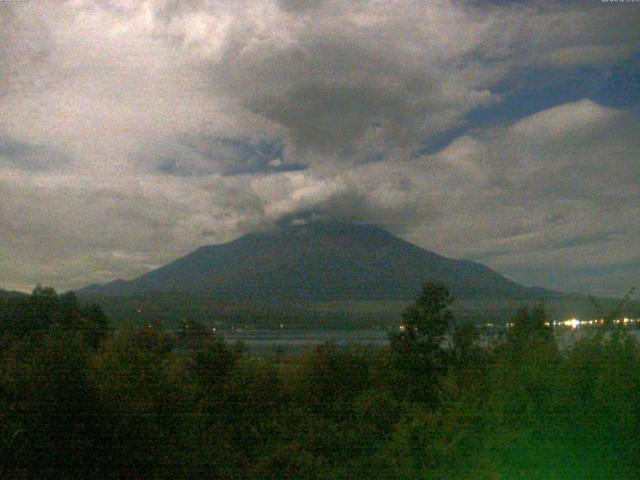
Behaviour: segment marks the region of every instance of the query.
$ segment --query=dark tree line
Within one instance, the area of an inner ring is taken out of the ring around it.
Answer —
[[[452,299],[444,284],[427,283],[415,303],[404,312],[402,331],[391,336],[389,349],[344,348],[328,343],[301,357],[250,357],[239,346],[226,344],[199,323],[186,322],[172,335],[154,324],[132,325],[113,332],[99,308],[80,306],[72,294],[58,295],[51,289],[37,288],[29,298],[2,301],[0,314],[0,478],[290,479],[551,478],[638,478],[640,459],[635,442],[640,432],[640,348],[623,329],[587,334],[570,347],[559,349],[542,307],[519,310],[513,320],[514,326],[500,338],[484,339],[473,325],[457,324],[449,310]]]
[[[92,305],[86,306],[80,305],[74,293],[70,292],[58,296],[53,288],[40,286],[35,288],[30,296],[18,297],[0,298],[0,333],[7,341],[39,336],[55,330],[81,333],[90,347],[96,348],[99,342],[109,333],[110,324],[106,316],[99,306]]]

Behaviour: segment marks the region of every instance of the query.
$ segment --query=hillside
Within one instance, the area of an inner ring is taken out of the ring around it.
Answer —
[[[441,280],[451,287],[457,298],[478,298],[493,297],[513,299],[528,299],[554,294],[543,290],[525,288],[485,266],[474,262],[450,259],[411,244],[377,227],[333,222],[320,222],[284,228],[270,233],[249,234],[229,243],[201,247],[188,255],[130,281],[117,280],[104,285],[93,285],[84,289],[78,293],[116,296],[171,292],[207,294],[230,300],[275,304],[290,302],[301,303],[336,301],[361,301],[400,300],[413,298],[424,281],[431,278]]]
[[[478,263],[448,258],[418,247],[375,226],[329,222],[318,222],[296,226],[290,226],[266,233],[253,233],[224,244],[204,246],[181,258],[130,281],[118,280],[102,285],[92,285],[78,291],[79,295],[99,304],[115,317],[133,319],[140,317],[172,320],[186,318],[235,324],[278,325],[284,319],[290,325],[302,326],[385,325],[396,322],[402,309],[414,299],[422,284],[429,279],[441,280],[450,287],[456,299],[454,309],[459,317],[475,321],[506,320],[520,304],[543,301],[556,318],[593,314],[592,304],[586,296],[563,294],[535,287],[525,287]],[[603,303],[613,307],[614,301]]]
[[[19,298],[23,298],[27,296],[28,295],[22,292],[12,291],[1,289],[0,290],[0,299],[8,299]]]

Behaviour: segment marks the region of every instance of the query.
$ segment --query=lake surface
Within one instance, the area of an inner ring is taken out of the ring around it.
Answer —
[[[380,348],[388,345],[387,331],[383,330],[302,330],[273,329],[275,330],[255,330],[223,332],[218,334],[230,343],[241,341],[244,345],[245,351],[249,353],[272,354],[284,354],[288,355],[301,354],[314,348],[328,341],[332,341],[338,346],[348,346],[353,345],[366,347],[367,346]]]
[[[240,330],[228,331],[217,333],[229,343],[242,342],[246,353],[266,355],[301,355],[328,341],[333,341],[338,347],[355,346],[381,348],[388,345],[388,331],[384,330],[365,329],[353,330],[302,330],[273,329],[269,330]],[[560,348],[567,348],[585,335],[590,330],[586,328],[580,328],[573,330],[564,328],[556,330],[556,337]],[[640,341],[640,330],[633,329],[629,331]],[[491,342],[492,336],[483,336],[481,343]]]

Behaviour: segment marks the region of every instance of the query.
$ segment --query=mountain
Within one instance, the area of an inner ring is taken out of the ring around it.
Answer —
[[[397,323],[401,311],[416,298],[424,282],[430,279],[440,280],[449,286],[456,299],[453,307],[456,318],[476,322],[493,322],[509,320],[520,305],[544,302],[553,319],[590,318],[615,308],[619,299],[598,299],[599,310],[588,296],[555,292],[536,287],[525,287],[478,263],[447,258],[407,242],[376,226],[325,221],[284,227],[267,233],[252,233],[225,244],[204,246],[181,258],[132,280],[117,280],[101,285],[91,285],[76,292],[84,301],[98,304],[115,320],[162,320],[170,323],[186,318],[225,325],[278,326],[282,323],[296,328],[388,326]],[[636,314],[639,308],[635,302],[631,307]]]
[[[24,298],[28,296],[29,295],[22,292],[3,290],[5,289],[0,289],[0,299],[5,299]]]
[[[528,299],[554,295],[548,291],[523,287],[485,266],[474,262],[447,258],[416,246],[374,226],[331,222],[317,222],[287,227],[273,232],[248,234],[228,243],[201,247],[188,255],[130,281],[117,280],[103,285],[92,285],[79,291],[80,294],[97,294],[105,296],[120,296],[170,292],[206,294],[230,301],[249,302],[272,304],[338,301],[372,301],[413,299],[426,279],[438,279],[450,286],[454,295],[459,298],[493,298]]]

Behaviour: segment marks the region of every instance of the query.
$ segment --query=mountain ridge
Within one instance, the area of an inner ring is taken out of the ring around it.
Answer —
[[[175,292],[208,293],[241,301],[261,300],[278,302],[409,299],[413,297],[425,281],[431,279],[441,280],[449,286],[455,295],[462,298],[484,296],[530,299],[561,294],[537,287],[525,287],[482,264],[466,260],[452,259],[422,248],[402,239],[375,225],[322,221],[282,227],[270,232],[249,233],[227,243],[201,246],[192,252],[165,265],[128,281],[118,279],[102,285],[91,285],[79,290],[78,294],[93,294],[116,296],[150,293]]]

